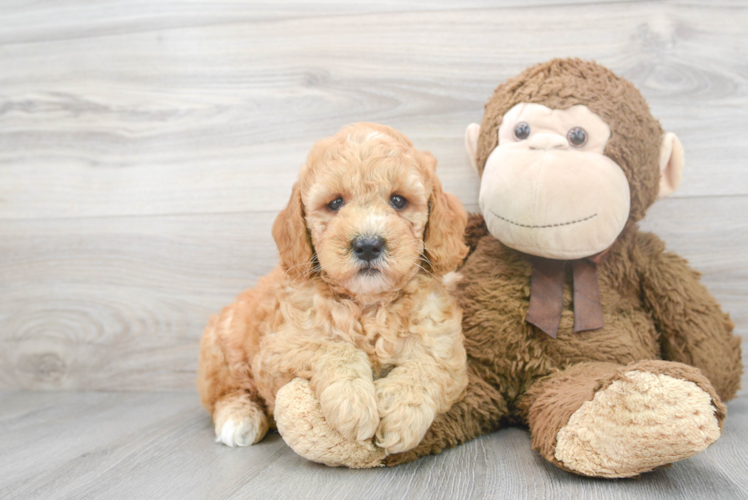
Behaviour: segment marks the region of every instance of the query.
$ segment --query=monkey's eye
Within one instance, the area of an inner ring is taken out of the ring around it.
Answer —
[[[403,197],[399,195],[392,195],[390,198],[390,202],[391,206],[397,210],[402,210],[407,204],[407,200]]]
[[[525,122],[521,122],[515,126],[514,133],[516,140],[524,140],[528,138],[531,132],[529,124]]]
[[[588,139],[588,135],[584,129],[580,127],[573,127],[567,134],[567,139],[572,146],[577,147],[581,147],[585,145]]]
[[[334,212],[336,212],[343,206],[344,202],[342,197],[339,197],[327,204],[328,209],[329,209]]]

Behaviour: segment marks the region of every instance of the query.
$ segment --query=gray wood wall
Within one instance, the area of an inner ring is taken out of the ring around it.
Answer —
[[[420,148],[434,152],[445,187],[475,210],[478,181],[462,148],[465,125],[481,119],[483,104],[496,85],[531,64],[561,55],[593,58],[638,84],[666,129],[675,132],[685,145],[687,162],[683,185],[676,195],[653,206],[645,223],[704,273],[703,281],[731,314],[742,336],[748,332],[748,2],[615,2],[572,0],[329,1],[317,4],[293,1],[46,0],[37,2],[8,0],[0,3],[0,389],[192,391],[200,334],[210,315],[276,265],[276,251],[269,231],[275,215],[285,204],[298,169],[314,141],[353,121],[377,121],[403,130]]]

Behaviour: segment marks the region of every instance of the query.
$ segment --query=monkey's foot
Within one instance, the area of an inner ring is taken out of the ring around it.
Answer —
[[[606,388],[596,393],[593,400],[586,402],[573,413],[567,424],[557,434],[555,456],[565,467],[582,475],[614,478],[634,476],[694,455],[703,450],[720,437],[720,427],[710,395],[692,382],[664,375],[635,370],[626,373],[626,378],[614,381]]]
[[[309,460],[331,466],[344,466],[352,468],[368,468],[382,466],[386,453],[383,449],[375,446],[371,440],[360,442],[350,441],[344,437],[325,420],[320,404],[310,387],[307,380],[297,378],[282,387],[276,395],[274,415],[278,430],[285,442],[299,455]]]

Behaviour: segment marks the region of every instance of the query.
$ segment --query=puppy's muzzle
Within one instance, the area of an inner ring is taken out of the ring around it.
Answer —
[[[363,262],[370,263],[380,258],[384,251],[385,247],[385,243],[383,238],[378,236],[375,237],[367,236],[357,237],[352,241],[351,246],[353,253],[357,259]]]

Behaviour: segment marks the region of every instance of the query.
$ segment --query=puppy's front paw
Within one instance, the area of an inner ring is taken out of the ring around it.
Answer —
[[[417,446],[431,425],[435,417],[435,405],[431,398],[422,390],[415,386],[399,382],[391,382],[384,378],[376,381],[377,395],[380,419],[380,423],[376,433],[376,444],[386,450],[388,454],[402,453]]]
[[[326,421],[317,397],[309,386],[309,381],[297,378],[282,387],[276,394],[274,415],[279,432],[284,440],[295,452],[309,460],[336,467],[343,466],[354,468],[367,468],[381,466],[386,452],[375,446],[371,440],[358,442],[346,439]]]
[[[363,379],[337,381],[328,386],[319,396],[319,402],[326,420],[331,425],[349,440],[362,442],[371,438],[377,430],[379,419],[373,382]]]

